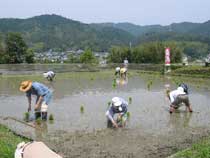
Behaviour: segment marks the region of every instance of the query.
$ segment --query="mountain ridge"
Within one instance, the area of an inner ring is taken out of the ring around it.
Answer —
[[[20,32],[23,36],[29,46],[36,49],[45,50],[53,48],[64,50],[71,48],[72,49],[81,49],[90,48],[96,51],[106,51],[113,45],[119,45],[128,46],[130,42],[135,45],[141,41],[164,40],[178,39],[182,38],[188,40],[201,40],[206,37],[209,43],[210,27],[210,20],[203,23],[195,23],[189,22],[173,23],[169,25],[161,26],[163,25],[138,25],[126,22],[124,23],[94,23],[88,24],[84,23],[54,14],[46,14],[24,19],[12,18],[0,18],[0,33],[4,35],[8,32]],[[181,38],[177,38],[178,35]]]

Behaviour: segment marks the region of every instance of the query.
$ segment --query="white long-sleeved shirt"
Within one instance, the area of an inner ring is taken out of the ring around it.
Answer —
[[[169,95],[171,103],[174,102],[174,101],[178,95],[182,94],[186,94],[186,93],[179,90],[173,90],[175,91],[171,91]]]
[[[45,78],[49,78],[47,77],[52,78],[56,75],[55,74],[53,71],[47,71],[49,72],[43,73],[43,74]]]

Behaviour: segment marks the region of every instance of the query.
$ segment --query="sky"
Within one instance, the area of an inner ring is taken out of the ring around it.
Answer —
[[[63,16],[67,18],[79,21],[85,23],[91,23],[114,22],[116,23],[121,22],[130,22],[134,24],[141,25],[151,25],[156,24],[167,25],[172,23],[185,22],[204,22],[210,20],[210,0],[0,0],[0,18],[26,18],[44,14],[55,14]]]

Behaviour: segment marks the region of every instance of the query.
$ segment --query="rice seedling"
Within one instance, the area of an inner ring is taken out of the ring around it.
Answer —
[[[84,106],[82,104],[80,107],[80,113],[84,113]]]
[[[30,115],[29,112],[25,112],[24,115],[24,121],[28,122],[29,120]]]
[[[116,79],[114,79],[112,85],[113,88],[116,88]]]
[[[54,121],[54,117],[53,114],[50,114],[49,116],[49,120],[52,121]]]
[[[127,115],[128,119],[129,119],[131,115],[130,112],[127,112]]]
[[[129,97],[129,104],[133,103],[132,102],[132,97]]]
[[[42,117],[40,117],[36,119],[36,124],[39,125],[40,125],[42,121],[41,118]]]

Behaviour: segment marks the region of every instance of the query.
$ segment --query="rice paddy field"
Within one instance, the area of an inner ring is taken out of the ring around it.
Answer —
[[[52,82],[47,81],[42,75],[42,68],[36,69],[28,67],[24,69],[24,65],[20,68],[11,66],[10,69],[0,67],[2,74],[0,77],[0,123],[6,125],[11,129],[17,133],[33,139],[43,141],[50,147],[65,157],[82,158],[106,157],[113,158],[123,157],[127,158],[142,157],[149,158],[166,157],[180,150],[190,146],[194,142],[210,134],[210,96],[210,82],[208,78],[185,77],[165,75],[159,75],[162,73],[143,73],[137,69],[128,69],[128,77],[124,79],[114,76],[114,69],[97,69],[93,68],[81,69],[85,71],[68,71],[72,68],[52,67],[56,74],[55,80]],[[19,91],[20,82],[24,80],[29,80],[41,82],[49,87],[53,92],[53,98],[50,104],[48,113],[54,119],[44,122],[29,122],[23,125],[24,114],[27,110],[27,99],[24,93]],[[105,113],[111,100],[115,96],[121,97],[129,102],[128,110],[130,114],[126,127],[118,129],[108,129],[106,125],[106,121]],[[166,88],[173,90],[177,88],[177,85],[182,82],[187,83],[190,88],[190,92],[189,96],[194,112],[192,113],[187,112],[184,106],[171,115],[168,110],[170,104],[166,95]],[[50,66],[45,66],[44,70],[50,69]],[[79,65],[77,69],[81,70]]]

